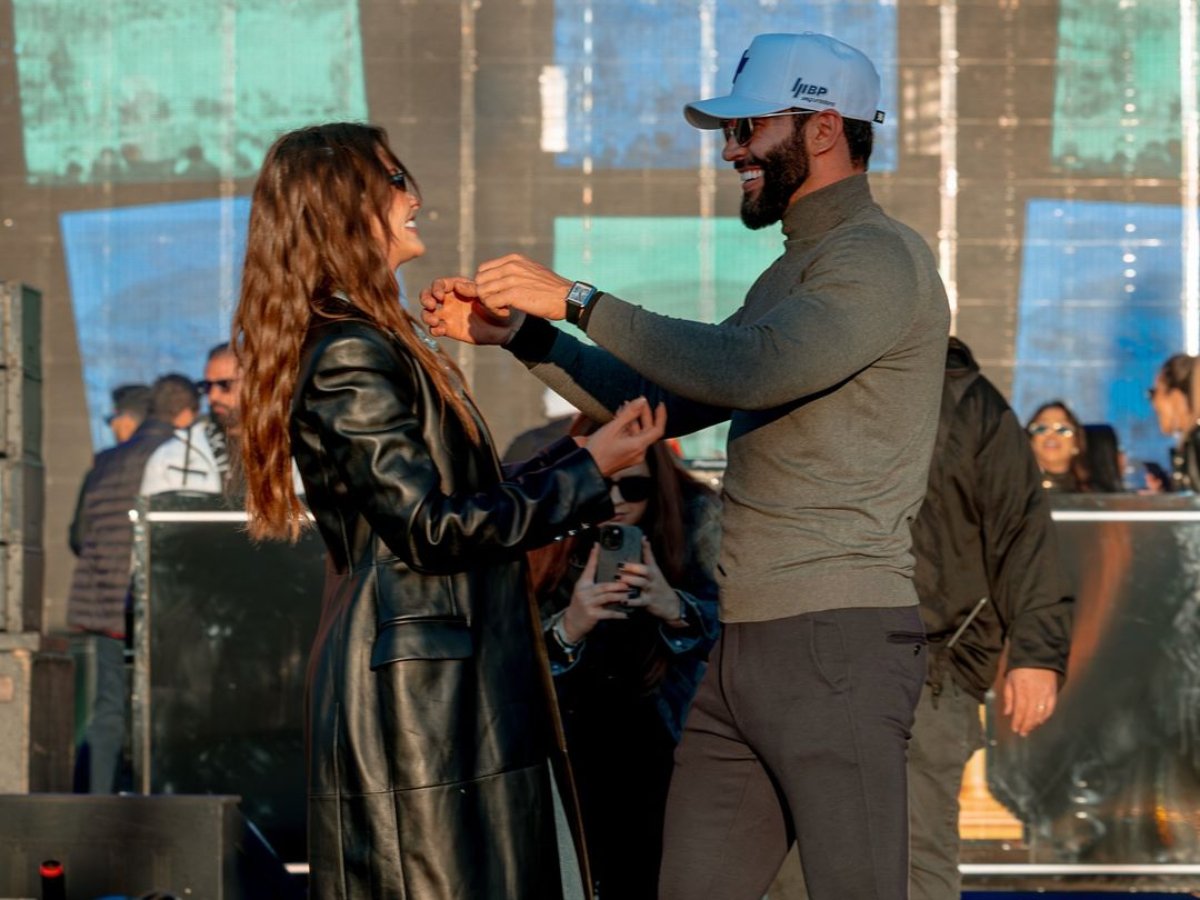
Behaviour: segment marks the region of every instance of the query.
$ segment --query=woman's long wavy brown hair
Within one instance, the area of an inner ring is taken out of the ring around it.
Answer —
[[[293,487],[289,422],[302,346],[313,318],[362,317],[394,335],[428,372],[444,404],[453,409],[474,441],[480,434],[467,405],[461,374],[449,359],[426,343],[416,324],[400,304],[398,282],[390,268],[380,234],[393,239],[387,220],[394,192],[388,173],[405,168],[389,147],[386,132],[379,127],[351,122],[306,127],[281,136],[268,151],[254,188],[240,297],[233,323],[233,345],[242,370],[240,405],[242,425],[241,456],[243,461],[250,534],[256,538],[297,538],[307,518]],[[340,293],[354,304],[352,313],[328,301]]]

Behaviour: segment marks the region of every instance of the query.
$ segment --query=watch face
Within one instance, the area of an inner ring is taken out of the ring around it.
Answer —
[[[574,282],[570,288],[566,298],[566,304],[565,319],[572,324],[577,324],[582,313],[591,299],[597,291],[592,285],[581,282]]]

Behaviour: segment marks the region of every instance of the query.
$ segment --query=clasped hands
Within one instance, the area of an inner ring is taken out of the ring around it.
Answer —
[[[438,277],[420,295],[423,322],[433,335],[478,345],[503,344],[516,332],[527,313],[551,320],[564,319],[566,309],[565,297],[573,283],[543,266],[519,254],[512,254],[481,264],[473,279],[461,276]]]
[[[561,319],[565,317],[566,297],[572,283],[543,266],[517,253],[482,263],[474,279],[458,276],[437,278],[421,293],[422,319],[432,335],[478,345],[503,344],[514,334],[527,313],[549,319]],[[622,405],[611,420],[586,439],[586,446],[605,477],[642,460],[647,446],[664,437],[667,413],[662,405],[652,409],[644,398],[637,398]]]

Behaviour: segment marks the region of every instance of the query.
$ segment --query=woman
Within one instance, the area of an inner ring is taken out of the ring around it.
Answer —
[[[1168,489],[1179,491],[1196,491],[1200,485],[1200,417],[1197,413],[1195,399],[1200,393],[1197,389],[1196,380],[1200,375],[1200,368],[1195,365],[1197,358],[1186,354],[1177,354],[1170,357],[1161,365],[1148,396],[1156,415],[1161,433],[1175,437],[1176,444],[1171,453],[1171,482]]]
[[[333,123],[284,134],[268,151],[253,196],[241,297],[233,328],[242,370],[243,453],[250,532],[257,537],[295,537],[305,517],[290,476],[293,454],[328,553],[324,602],[309,671],[309,790],[310,894],[322,898],[558,898],[560,889],[547,762],[551,707],[539,669],[539,634],[525,586],[524,552],[566,531],[613,515],[605,477],[637,462],[663,429],[664,417],[640,400],[623,409],[582,448],[568,440],[556,445],[519,475],[507,479],[457,369],[422,336],[399,304],[395,268],[425,251],[415,224],[421,196],[379,127]]]
[[[1042,486],[1049,491],[1075,493],[1092,491],[1092,480],[1088,463],[1085,432],[1075,414],[1061,400],[1054,400],[1040,406],[1028,422],[1026,428],[1034,455],[1043,475]]]
[[[686,713],[719,630],[714,572],[720,531],[716,494],[683,471],[664,441],[648,451],[645,461],[618,472],[612,479],[613,524],[638,527],[643,534],[638,563],[625,564],[619,581],[596,583],[599,548],[596,529],[531,554],[535,590],[539,602],[572,765],[580,795],[588,852],[600,898],[651,900],[656,897],[665,804],[674,751]]]

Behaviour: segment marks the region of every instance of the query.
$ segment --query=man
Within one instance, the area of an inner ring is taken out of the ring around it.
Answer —
[[[146,462],[157,448],[171,438],[175,427],[184,427],[195,418],[199,399],[191,379],[172,373],[157,379],[152,386],[150,415],[128,440],[97,455],[84,483],[78,518],[80,525],[80,548],[68,597],[68,622],[72,629],[96,636],[96,697],[77,767],[77,783],[95,793],[113,792],[128,718],[124,660],[132,543],[132,525],[129,516],[140,487]]]
[[[1073,602],[1065,593],[1049,501],[1026,434],[1001,394],[982,374],[968,347],[956,338],[950,338],[939,426],[926,498],[913,531],[917,588],[931,648],[930,670],[917,711],[909,753],[911,852],[911,900],[957,900],[960,896],[958,802],[965,765],[983,743],[979,706],[995,680],[1006,640],[1009,646],[1001,707],[1015,733],[1025,737],[1053,713],[1060,679],[1066,672]],[[781,878],[772,900],[799,900],[805,895],[801,881]]]
[[[743,223],[754,229],[783,220],[784,254],[757,279],[740,310],[722,324],[710,325],[658,316],[515,255],[483,264],[474,279],[438,279],[421,297],[433,334],[505,345],[535,373],[591,417],[606,417],[621,402],[640,393],[669,404],[668,428],[677,435],[730,419],[719,576],[724,629],[685,726],[670,792],[660,884],[662,900],[759,900],[796,838],[815,898],[902,898],[907,889],[906,743],[925,671],[924,639],[912,579],[910,528],[924,494],[936,428],[949,314],[932,253],[914,231],[887,217],[872,200],[866,174],[879,95],[879,75],[862,53],[825,35],[758,35],[741,59],[730,95],[689,104],[684,114],[695,127],[725,130],[724,157],[741,176]],[[597,346],[590,348],[545,321],[565,318],[584,329]]]
[[[217,494],[225,493],[230,487],[231,444],[237,434],[240,373],[234,353],[227,342],[212,347],[207,356],[204,379],[196,383],[196,390],[208,398],[210,416],[206,418],[197,418],[185,427],[177,429],[172,439],[164,443],[147,462],[140,493],[147,495],[178,490]]]
[[[205,427],[205,435],[212,449],[221,475],[222,483],[227,485],[229,481],[232,455],[237,452],[233,443],[240,433],[239,413],[240,397],[239,389],[241,374],[235,352],[229,342],[223,342],[211,348],[208,354],[203,379],[197,386],[207,399],[209,407],[209,419]]]
[[[113,406],[111,414],[105,420],[112,432],[115,442],[119,444],[129,439],[145,419],[148,414],[151,400],[151,388],[144,384],[123,384],[113,389],[111,393]]]
[[[230,461],[230,443],[237,431],[240,373],[235,355],[226,341],[211,348],[207,356],[203,380],[196,383],[196,390],[208,399],[210,416],[206,419],[196,418],[185,427],[177,429],[172,439],[164,443],[147,462],[141,493],[147,495],[176,490],[218,494],[225,492],[229,485]]]
[[[1025,737],[1053,713],[1060,679],[1066,672],[1073,607],[1063,580],[1049,502],[1025,432],[1000,393],[985,379],[966,344],[950,339],[942,411],[927,497],[913,532],[917,560],[916,583],[932,651],[930,672],[918,709],[909,756],[912,845],[911,897],[915,900],[958,900],[961,888],[958,866],[958,800],[964,768],[971,754],[982,745],[980,705],[996,677],[1005,641],[1009,645],[1001,708],[1017,734]]]
[[[116,444],[121,444],[130,438],[146,418],[149,413],[151,398],[151,389],[148,385],[131,383],[118,386],[111,391],[112,403],[112,412],[106,417],[105,422],[109,426]],[[86,482],[86,478],[80,488],[75,509],[68,533],[68,542],[72,553],[77,557],[81,552],[83,536],[83,526],[82,515]]]

